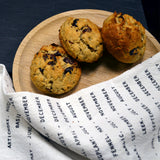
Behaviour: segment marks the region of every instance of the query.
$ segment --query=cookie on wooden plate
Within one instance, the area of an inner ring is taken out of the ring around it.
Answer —
[[[55,44],[51,44],[53,45],[47,45],[42,47],[38,53],[36,53],[32,61],[32,63],[30,67],[30,73],[31,79],[33,83],[38,89],[44,93],[48,94],[59,95],[65,93],[69,91],[75,87],[79,81],[81,74],[81,69],[77,61],[76,61],[67,55],[63,48]]]
[[[146,44],[146,40],[145,29],[140,22],[139,22],[131,16],[127,14],[125,14],[114,12],[114,13],[104,20],[103,26],[101,31],[103,40],[106,48],[110,54],[114,56],[118,61],[125,63],[134,63],[136,62],[143,57],[145,50]]]
[[[75,59],[81,62],[85,62],[90,63],[97,61],[102,55],[103,49],[103,44],[101,34],[99,29],[97,25],[92,22],[88,19],[84,18],[79,18],[69,17],[61,26],[59,31],[59,35],[60,41],[63,47],[69,55],[73,57]]]

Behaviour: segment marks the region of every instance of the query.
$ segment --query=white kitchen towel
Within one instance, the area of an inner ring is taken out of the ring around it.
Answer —
[[[160,52],[151,58],[113,79],[92,86],[81,90],[71,95],[64,98],[56,98],[28,92],[13,92],[12,84],[4,65],[0,65],[0,115],[0,160],[8,159],[17,160],[65,160],[72,159],[79,160],[83,159],[100,160],[160,160]]]

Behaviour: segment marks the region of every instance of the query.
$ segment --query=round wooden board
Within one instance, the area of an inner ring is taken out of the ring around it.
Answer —
[[[60,44],[58,35],[59,33],[59,29],[62,23],[70,16],[80,18],[87,18],[98,25],[100,27],[102,27],[104,19],[113,13],[105,11],[100,10],[86,9],[84,10],[75,10],[62,13],[51,17],[42,22],[30,31],[21,43],[16,53],[15,58],[13,64],[13,81],[14,87],[16,92],[22,91],[26,91],[43,94],[38,90],[35,87],[32,83],[30,77],[30,67],[34,54],[38,52],[40,48],[44,45],[52,44],[53,43]],[[91,64],[81,64],[82,70],[82,75],[78,85],[70,92],[62,96],[69,95],[79,90],[101,82],[108,80],[117,76],[136,65],[138,63],[145,60],[160,51],[160,45],[156,39],[146,30],[147,41],[146,46],[146,50],[143,59],[135,64],[124,64],[117,61],[111,56],[105,52],[103,57],[96,62]]]

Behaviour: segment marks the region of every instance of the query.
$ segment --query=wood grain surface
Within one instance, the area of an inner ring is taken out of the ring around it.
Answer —
[[[16,92],[22,91],[26,91],[43,94],[43,93],[36,89],[32,83],[30,77],[30,67],[34,54],[38,52],[40,48],[44,45],[48,45],[52,43],[60,44],[58,35],[59,33],[59,29],[61,25],[67,18],[71,16],[79,18],[87,18],[98,25],[100,27],[102,27],[104,21],[108,16],[112,14],[111,12],[99,10],[89,9],[83,10],[75,10],[62,13],[51,17],[42,22],[30,31],[23,40],[20,45],[16,53],[13,64],[13,81],[14,87]],[[160,45],[156,39],[146,30],[147,41],[146,46],[146,50],[143,58],[138,62],[134,64],[124,64],[117,61],[110,55],[105,51],[103,57],[94,63],[90,64],[81,63],[82,71],[82,75],[80,80],[77,86],[73,90],[66,94],[59,97],[63,97],[74,93],[79,90],[101,82],[108,80],[117,76],[141,62],[147,59],[155,54],[160,51]]]

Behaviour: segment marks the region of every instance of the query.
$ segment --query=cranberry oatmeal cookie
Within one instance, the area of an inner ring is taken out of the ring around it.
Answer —
[[[99,29],[97,25],[93,23],[88,19],[82,18],[77,18],[69,17],[61,26],[59,31],[59,35],[60,41],[63,47],[69,55],[73,57],[75,59],[81,62],[85,62],[90,63],[97,61],[102,55],[103,49],[103,44],[101,34]]]
[[[143,57],[145,51],[146,41],[145,29],[142,25],[141,23],[136,20],[131,16],[127,14],[118,13],[114,12],[112,15],[105,19],[103,24],[101,33],[103,38],[104,44],[109,53],[119,61],[125,63],[133,63],[137,61]]]
[[[42,47],[39,52],[35,55],[32,61],[32,63],[30,67],[30,73],[31,79],[33,83],[38,89],[44,93],[49,94],[57,95],[65,93],[69,91],[75,87],[79,81],[81,74],[81,69],[78,63],[67,55],[63,48],[55,44],[51,44],[53,45],[47,45]]]

